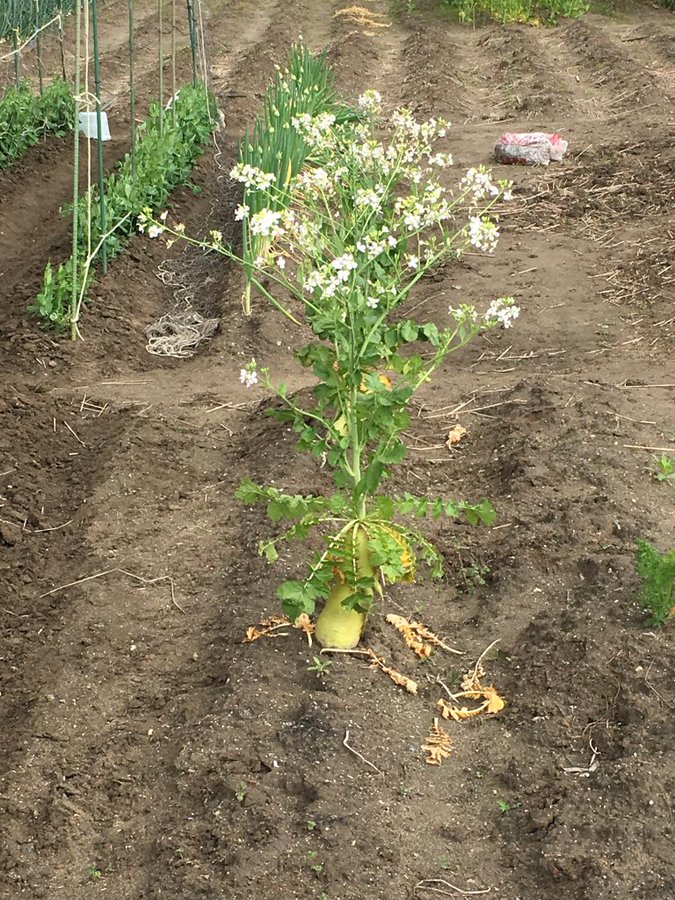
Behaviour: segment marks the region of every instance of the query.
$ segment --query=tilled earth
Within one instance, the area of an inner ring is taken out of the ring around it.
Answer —
[[[240,507],[233,492],[245,475],[305,493],[328,487],[326,472],[296,453],[291,434],[262,415],[259,399],[238,383],[238,371],[253,355],[299,391],[310,387],[289,356],[299,337],[259,300],[250,321],[240,316],[241,277],[221,261],[137,238],[95,287],[77,345],[43,331],[25,309],[39,287],[45,263],[68,255],[69,222],[57,213],[70,194],[71,144],[55,140],[33,149],[18,166],[0,175],[0,671],[0,897],[72,900],[104,894],[116,900],[406,900],[485,892],[510,900],[666,900],[675,894],[672,628],[651,630],[636,599],[635,540],[647,536],[664,551],[674,545],[673,488],[653,478],[653,454],[675,447],[674,166],[675,15],[639,2],[612,17],[592,15],[554,27],[461,28],[422,2],[411,15],[364,1],[386,28],[360,26],[329,0],[209,0],[206,24],[213,81],[227,124],[194,175],[201,192],[177,191],[175,213],[191,230],[230,229],[236,196],[226,175],[275,67],[299,33],[314,48],[326,48],[348,99],[371,86],[421,116],[444,115],[454,123],[447,141],[459,169],[486,162],[501,131],[558,130],[571,142],[567,159],[549,169],[495,169],[516,181],[516,197],[501,219],[502,240],[494,258],[473,255],[424,284],[414,299],[430,318],[443,322],[448,306],[513,294],[523,311],[516,327],[478,342],[450,363],[422,398],[396,489],[494,501],[499,527],[429,526],[446,560],[446,579],[391,590],[390,609],[422,620],[466,654],[417,661],[377,611],[369,625],[368,644],[421,685],[418,696],[408,695],[357,657],[337,657],[323,680],[307,669],[313,656],[301,633],[242,644],[247,627],[277,610],[275,587],[306,560],[297,547],[274,569],[257,557],[257,542],[274,531],[262,512]],[[422,749],[442,687],[457,681],[495,639],[486,668],[508,705],[498,717],[448,724],[455,752],[439,769],[425,765]],[[118,0],[102,8],[103,76],[113,134],[107,165],[127,150],[126,3]],[[187,298],[204,314],[221,318],[220,332],[190,360],[148,355],[144,328]],[[138,0],[140,108],[155,91],[156,3]],[[186,33],[178,41],[178,80],[191,77]],[[452,452],[443,443],[456,421],[468,434]],[[58,48],[46,46],[47,65],[58,71]]]

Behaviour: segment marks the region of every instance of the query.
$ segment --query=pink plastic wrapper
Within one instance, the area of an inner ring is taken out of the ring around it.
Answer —
[[[559,134],[535,132],[533,133],[506,133],[502,135],[495,145],[494,152],[495,157],[500,163],[509,164],[532,165],[548,165],[552,161],[560,161],[568,147],[568,143]]]

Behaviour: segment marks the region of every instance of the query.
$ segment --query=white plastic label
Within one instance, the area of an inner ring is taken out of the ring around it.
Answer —
[[[80,132],[90,139],[98,139],[97,118],[96,112],[84,112],[79,114]],[[101,112],[101,141],[107,141],[111,140],[107,115],[105,112]]]

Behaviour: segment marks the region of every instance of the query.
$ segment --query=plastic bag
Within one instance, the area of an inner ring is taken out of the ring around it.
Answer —
[[[568,147],[568,143],[559,134],[551,133],[533,132],[535,133],[506,133],[502,135],[495,145],[494,152],[495,158],[500,162],[506,164],[535,165],[549,165],[549,161],[560,161]]]

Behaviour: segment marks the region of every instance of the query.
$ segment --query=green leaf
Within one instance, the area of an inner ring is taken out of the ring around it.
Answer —
[[[245,478],[235,493],[235,497],[241,502],[246,505],[253,505],[260,501],[262,492],[260,488],[249,478]]]
[[[274,542],[265,543],[261,541],[259,547],[259,554],[264,556],[269,563],[273,563],[277,561],[279,557],[279,555]]]
[[[461,511],[459,505],[453,501],[447,501],[445,504],[445,513],[447,517],[454,518],[459,518]]]
[[[648,623],[659,626],[663,625],[675,614],[675,548],[663,555],[651,544],[644,540],[639,540],[638,545],[636,563],[637,572],[643,578],[643,585],[640,594],[640,600],[643,606],[652,613]]]
[[[407,320],[400,323],[398,328],[398,332],[401,340],[408,343],[416,341],[418,338],[418,334],[419,330],[417,325],[411,321]]]
[[[379,462],[385,465],[389,465],[399,463],[406,457],[408,451],[406,446],[399,440],[392,441],[376,455]]]
[[[492,503],[486,498],[478,504],[476,508],[482,524],[491,527],[494,525],[497,519],[497,513]]]
[[[290,510],[287,504],[283,504],[277,501],[273,500],[269,502],[267,509],[267,513],[269,517],[273,522],[277,522],[289,514]]]
[[[435,348],[440,344],[440,335],[438,327],[433,323],[427,323],[422,328],[423,337],[430,342]]]
[[[282,608],[292,621],[296,620],[299,615],[303,613],[310,615],[314,612],[319,593],[310,583],[291,580],[282,584],[277,591],[277,596],[282,602]]]

